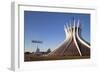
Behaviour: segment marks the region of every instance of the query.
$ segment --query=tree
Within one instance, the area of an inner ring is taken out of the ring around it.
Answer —
[[[50,53],[51,51],[50,47],[47,51],[47,53]]]
[[[25,52],[25,54],[32,54],[29,52]]]

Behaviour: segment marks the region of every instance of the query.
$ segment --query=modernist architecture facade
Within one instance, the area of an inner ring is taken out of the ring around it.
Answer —
[[[55,50],[49,53],[48,56],[90,56],[90,44],[83,39],[81,35],[81,29],[82,31],[81,26],[80,20],[77,21],[77,24],[76,22],[74,19],[73,24],[71,22],[69,26],[68,25],[64,25],[65,36],[66,36],[65,40],[59,45],[57,46],[59,47],[55,48]]]

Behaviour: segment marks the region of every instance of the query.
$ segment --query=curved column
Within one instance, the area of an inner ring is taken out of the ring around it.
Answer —
[[[63,52],[59,53],[59,55],[63,55],[63,54],[66,49],[66,46],[67,48],[70,43],[71,43],[72,39],[72,26],[70,25],[71,26],[66,25],[68,26],[64,25],[64,29],[66,37],[64,41],[58,46],[57,45],[57,49],[56,47],[55,50],[47,55],[53,55],[51,54],[56,55],[57,54],[56,51],[58,52],[59,48],[62,48],[60,47],[65,46],[65,48],[59,49]]]
[[[68,39],[66,44],[66,48],[64,48],[64,49],[61,54],[61,55],[64,54],[64,53],[66,49],[70,44],[72,40],[72,26],[70,22],[70,26],[68,32],[69,38],[66,39]]]
[[[81,57],[82,55],[82,54],[77,43],[76,39],[75,28],[75,20],[74,22],[73,33],[73,39],[77,48],[77,49],[79,53]]]
[[[89,48],[90,48],[90,45],[89,45],[82,40],[79,35],[79,29],[78,28],[80,24],[79,21],[78,21],[76,33],[76,35],[78,39],[81,43]]]

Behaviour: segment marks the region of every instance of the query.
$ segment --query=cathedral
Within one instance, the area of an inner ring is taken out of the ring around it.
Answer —
[[[77,21],[77,24],[76,22],[74,19],[73,23],[74,24],[70,23],[69,27],[68,24],[64,25],[64,29],[65,35],[66,36],[64,40],[63,42],[62,40],[62,44],[61,42],[57,47],[56,49],[55,47],[55,50],[49,53],[48,56],[90,56],[90,43],[84,40],[81,35],[82,28],[81,27],[82,23],[81,25],[80,20]]]

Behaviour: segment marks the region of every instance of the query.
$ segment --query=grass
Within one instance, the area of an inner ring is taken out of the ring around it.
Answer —
[[[42,61],[55,60],[63,60],[76,59],[87,59],[91,57],[89,56],[32,56],[28,59],[23,60],[26,62],[29,61]]]

